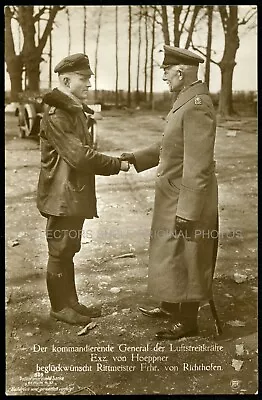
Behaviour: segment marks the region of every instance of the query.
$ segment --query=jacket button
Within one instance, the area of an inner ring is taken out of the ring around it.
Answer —
[[[160,150],[161,152],[163,148],[163,147],[161,145]]]
[[[164,136],[164,133],[161,135]]]
[[[159,173],[157,173],[157,177],[160,177],[161,174]]]

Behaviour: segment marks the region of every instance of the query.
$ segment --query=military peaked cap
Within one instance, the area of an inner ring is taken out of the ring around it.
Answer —
[[[54,70],[54,72],[59,74],[67,72],[76,72],[80,73],[84,75],[93,75],[93,73],[90,67],[89,60],[88,56],[84,54],[80,53],[77,53],[64,58],[57,64]]]
[[[204,62],[203,58],[202,58],[196,54],[186,49],[182,49],[180,48],[167,45],[164,45],[164,59],[161,68],[163,68],[168,65],[177,65],[181,64],[186,65],[194,65],[196,66]]]

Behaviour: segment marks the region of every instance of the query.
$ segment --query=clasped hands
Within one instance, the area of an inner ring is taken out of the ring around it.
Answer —
[[[188,240],[192,239],[194,235],[193,234],[193,230],[195,222],[195,221],[185,219],[178,216],[176,216],[175,225],[175,234],[178,236],[183,236]]]
[[[121,171],[125,171],[125,172],[129,171],[130,167],[130,164],[134,164],[135,162],[135,158],[133,154],[134,153],[122,153],[120,157],[121,164],[120,169]]]

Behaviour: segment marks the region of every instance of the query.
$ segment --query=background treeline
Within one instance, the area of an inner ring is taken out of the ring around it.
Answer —
[[[117,107],[124,105],[129,108],[134,106],[156,108],[159,102],[158,95],[153,91],[155,67],[159,68],[159,45],[168,44],[188,48],[197,52],[205,59],[205,80],[209,86],[211,77],[210,70],[212,64],[216,65],[220,72],[221,78],[221,86],[217,101],[218,112],[225,116],[234,114],[233,90],[232,85],[237,52],[241,44],[240,26],[245,26],[246,32],[256,27],[257,6],[235,6],[216,5],[212,6],[188,5],[179,5],[169,6],[161,5],[105,6],[78,6],[79,16],[79,28],[82,32],[83,53],[87,50],[87,34],[92,33],[92,40],[95,44],[94,71],[94,100],[103,104],[112,103]],[[19,95],[24,91],[39,92],[41,66],[44,61],[48,63],[49,75],[48,87],[52,87],[53,55],[55,51],[53,37],[55,33],[57,17],[63,14],[67,29],[63,33],[63,39],[67,39],[68,54],[72,53],[72,37],[73,33],[72,14],[77,6],[33,6],[5,6],[5,60],[11,83],[11,95],[10,100],[14,102],[19,100]],[[99,73],[98,65],[103,61],[99,53],[101,43],[102,27],[107,23],[114,34],[115,63],[114,91],[102,96],[97,84]],[[124,21],[128,48],[128,55],[126,61],[126,94],[119,89],[119,67],[123,62],[119,48],[119,44],[121,39],[120,26]],[[215,36],[218,32],[224,38],[219,43],[219,50],[215,45]],[[134,80],[136,84],[136,89],[131,89]]]
[[[99,90],[96,93],[94,90],[90,90],[88,104],[100,104],[102,111],[114,108],[128,110],[134,109],[137,110],[153,110],[167,112],[172,105],[173,99],[169,92],[154,93],[154,97],[153,102],[147,101],[141,101],[137,102],[137,96],[136,92],[131,92],[130,105],[128,108],[128,92],[123,90],[119,90],[118,97],[118,107],[115,103],[115,91]],[[237,114],[241,115],[256,116],[257,114],[257,91],[233,91],[232,98],[233,107]],[[220,93],[211,93],[212,100],[217,111],[219,106],[219,99]],[[40,94],[45,94],[48,90],[40,90],[38,93],[26,93],[25,96],[27,98],[31,96],[36,98]],[[5,103],[7,104],[11,102],[11,91],[5,91]],[[24,93],[18,96],[22,101]]]

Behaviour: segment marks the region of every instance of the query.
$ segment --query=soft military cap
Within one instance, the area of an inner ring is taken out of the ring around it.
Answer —
[[[178,64],[187,65],[194,65],[196,66],[200,64],[198,63],[202,63],[205,61],[201,57],[189,50],[171,46],[167,45],[164,45],[164,59],[161,68],[164,68],[165,66],[172,65],[180,65]]]
[[[67,72],[76,72],[80,73],[84,75],[93,75],[93,73],[90,67],[89,60],[88,56],[82,53],[78,53],[66,57],[61,60],[56,66],[54,70],[54,72],[59,74]]]

